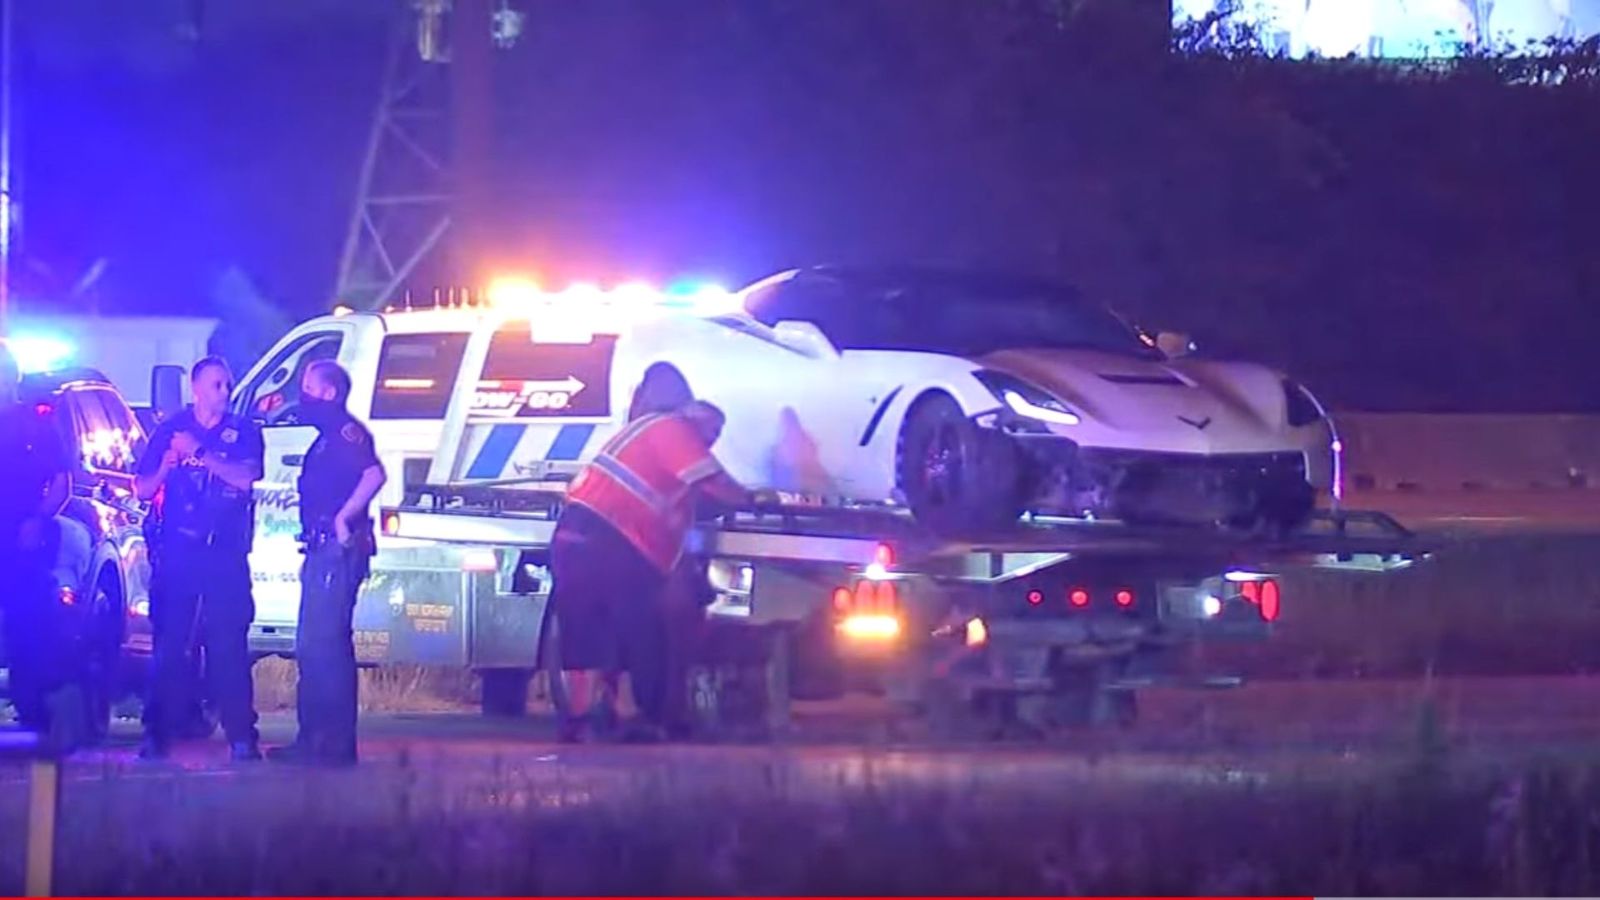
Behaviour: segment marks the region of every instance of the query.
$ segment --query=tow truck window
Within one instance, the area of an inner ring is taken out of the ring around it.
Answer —
[[[528,325],[502,327],[492,337],[474,399],[473,414],[486,417],[531,418],[602,418],[610,416],[610,378],[616,342],[615,335],[597,335],[587,344],[534,343]]]
[[[378,365],[371,417],[375,419],[440,419],[445,415],[468,339],[467,333],[425,333],[388,336],[384,341]]]
[[[282,350],[256,377],[241,394],[234,411],[271,427],[302,424],[293,413],[299,402],[301,380],[306,368],[317,359],[337,359],[343,338],[339,331],[310,333]]]

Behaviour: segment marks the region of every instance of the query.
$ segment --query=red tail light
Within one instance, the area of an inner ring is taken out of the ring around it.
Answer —
[[[1115,597],[1115,601],[1117,605],[1124,608],[1131,607],[1135,600],[1135,596],[1132,590],[1126,589],[1121,589],[1116,592]]]
[[[891,545],[880,543],[875,547],[874,561],[885,569],[892,568],[895,562],[893,549]]]
[[[1246,581],[1240,584],[1240,595],[1247,601],[1253,604],[1259,604],[1260,600],[1260,583],[1255,581]]]
[[[1278,583],[1273,580],[1267,580],[1261,584],[1260,590],[1259,611],[1262,618],[1268,622],[1273,622],[1278,618],[1281,611],[1281,593]]]
[[[851,604],[852,595],[850,589],[843,587],[839,587],[834,591],[832,601],[834,609],[839,612],[843,612],[847,611]]]
[[[1028,592],[1026,596],[1027,601],[1030,605],[1037,606],[1042,604],[1044,599],[1044,595],[1042,591],[1035,589]]]
[[[1089,592],[1083,588],[1074,588],[1069,595],[1069,601],[1072,606],[1080,608],[1085,607],[1089,604],[1090,600]]]
[[[854,595],[854,610],[858,612],[869,611],[875,602],[876,594],[875,583],[869,580],[861,580],[856,585]]]
[[[878,612],[887,613],[893,613],[897,611],[898,603],[898,590],[894,582],[883,582],[877,586],[877,596]]]

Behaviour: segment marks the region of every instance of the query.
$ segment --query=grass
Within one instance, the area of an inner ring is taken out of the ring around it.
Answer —
[[[1489,767],[1451,759],[1449,748],[1420,741],[1409,751],[1360,774],[1301,773],[1263,782],[1196,762],[1188,779],[1154,783],[1094,774],[1030,782],[970,776],[931,780],[886,754],[852,770],[801,766],[781,759],[717,765],[715,772],[614,768],[605,773],[478,762],[470,769],[411,761],[343,773],[208,782],[207,790],[174,790],[173,781],[106,776],[92,792],[76,784],[66,797],[58,889],[70,894],[834,894],[1095,894],[1543,895],[1600,893],[1592,847],[1600,846],[1600,765],[1584,761]],[[0,858],[0,891],[20,887],[20,852]],[[19,835],[20,803],[8,803],[0,815],[0,834]]]
[[[1382,576],[1320,571],[1295,572],[1285,578],[1285,604],[1281,622],[1270,642],[1216,652],[1257,678],[1347,677],[1418,677],[1426,674],[1482,676],[1579,674],[1600,671],[1600,535],[1539,536],[1509,535],[1473,539],[1446,547],[1434,560],[1404,571]]]

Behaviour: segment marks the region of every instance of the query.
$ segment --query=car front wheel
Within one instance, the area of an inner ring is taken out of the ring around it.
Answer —
[[[908,503],[919,522],[938,533],[952,537],[991,533],[1014,526],[1024,507],[1018,450],[1008,436],[977,427],[952,398],[941,394],[919,401],[913,408],[902,431],[899,453],[899,477]]]

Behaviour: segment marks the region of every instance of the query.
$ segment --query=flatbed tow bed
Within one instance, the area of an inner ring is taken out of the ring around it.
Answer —
[[[696,672],[696,709],[715,719],[731,691],[758,694],[769,725],[785,721],[789,698],[824,699],[858,687],[881,693],[947,724],[979,713],[1013,719],[1042,704],[1051,717],[1103,721],[1131,719],[1137,688],[1174,681],[1159,664],[1176,650],[1200,640],[1258,640],[1268,637],[1282,604],[1280,573],[1307,567],[1383,574],[1428,557],[1424,541],[1382,512],[1321,512],[1292,534],[1275,537],[1177,527],[1153,527],[1068,519],[1026,518],[1004,535],[953,540],[933,535],[896,510],[796,505],[734,512],[701,522],[690,536],[691,557],[703,561],[714,596],[706,611],[718,647],[738,646]],[[540,637],[547,632],[548,551],[562,497],[545,482],[517,481],[421,487],[409,503],[381,509],[383,533],[393,538],[493,549],[498,558],[497,592],[539,594]],[[533,668],[545,670],[552,700],[563,702],[555,656],[543,639]],[[527,670],[512,679],[503,707],[515,707],[526,697]],[[1201,688],[1235,686],[1240,680],[1223,673],[1182,681]],[[517,584],[516,572],[540,572],[537,584]],[[485,710],[491,712],[490,677],[485,673]]]

